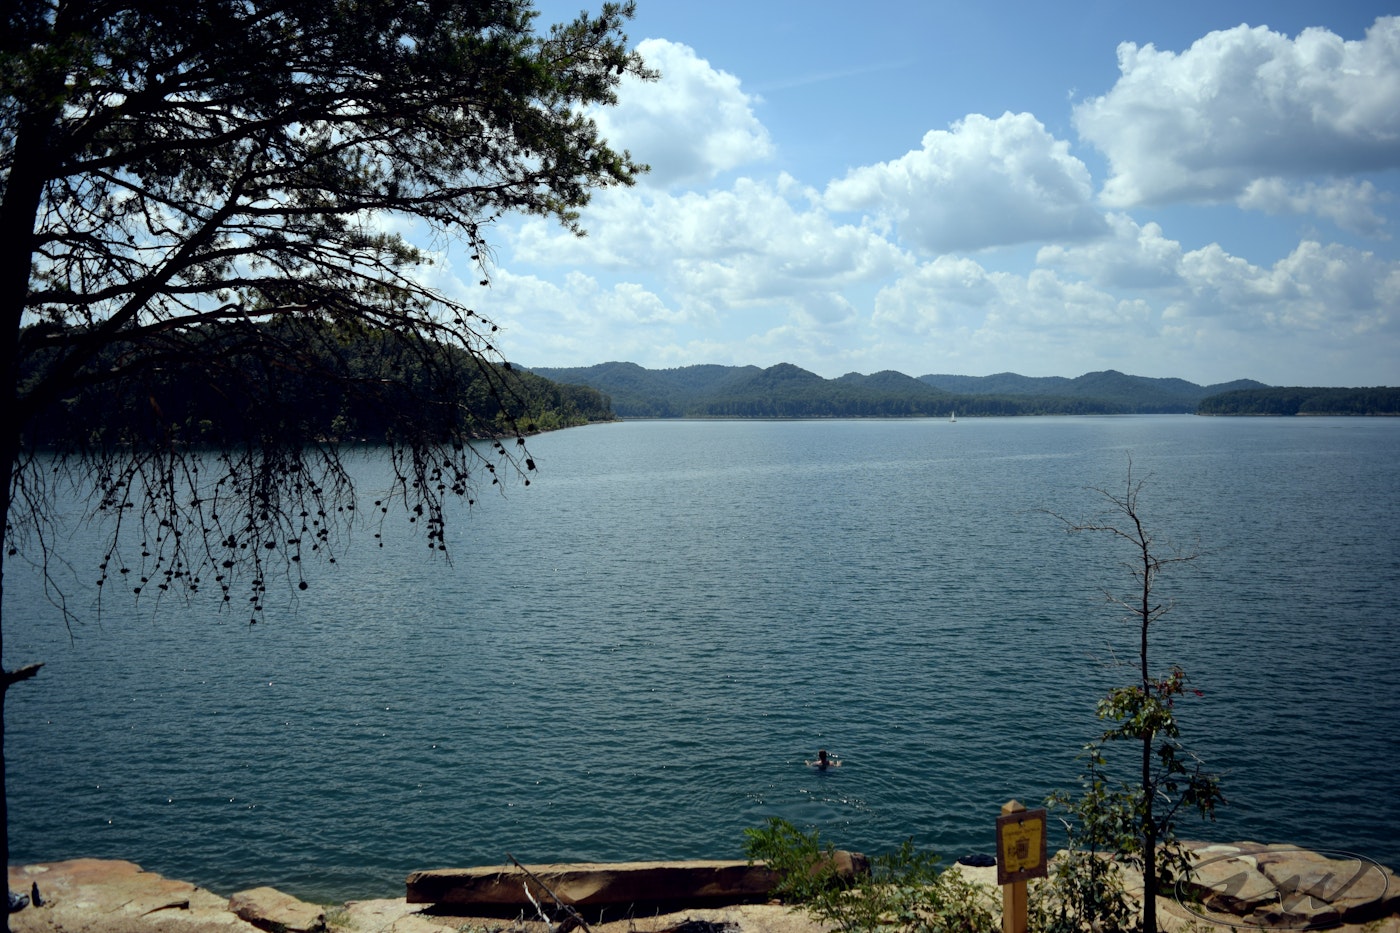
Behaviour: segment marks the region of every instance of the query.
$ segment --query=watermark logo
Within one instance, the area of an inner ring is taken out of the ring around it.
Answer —
[[[1176,884],[1176,901],[1197,918],[1223,926],[1299,930],[1320,930],[1364,919],[1367,907],[1379,907],[1385,899],[1389,875],[1379,863],[1365,856],[1334,850],[1312,850],[1290,847],[1258,847],[1219,854],[1194,863],[1189,873]]]

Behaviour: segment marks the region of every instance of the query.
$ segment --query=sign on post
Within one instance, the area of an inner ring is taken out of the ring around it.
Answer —
[[[1003,908],[1002,923],[1003,933],[1028,933],[1028,904],[1027,881],[1031,878],[1047,878],[1046,837],[1047,810],[1043,809],[1029,810],[1013,799],[1003,806],[996,823],[997,880],[1003,889]]]
[[[999,886],[1035,878],[1045,878],[1048,874],[1046,850],[1047,809],[1027,810],[1023,808],[1009,812],[1003,806],[1003,814],[996,820],[997,850],[997,879]]]

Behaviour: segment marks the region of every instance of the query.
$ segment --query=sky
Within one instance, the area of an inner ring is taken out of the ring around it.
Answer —
[[[543,219],[507,217],[489,232],[493,250],[486,289],[462,249],[450,248],[440,264],[441,288],[495,320],[506,358],[526,367],[585,366],[617,359],[653,368],[791,363],[830,378],[849,373],[1077,375],[1107,369],[1209,385],[1246,377],[1274,385],[1400,385],[1400,16],[1371,2],[1229,2],[868,0],[861,4],[823,0],[640,0],[628,36],[661,79],[623,82],[617,105],[594,115],[611,143],[652,168],[635,187],[600,191],[582,214],[583,239]],[[543,23],[572,19],[584,0],[536,0]]]

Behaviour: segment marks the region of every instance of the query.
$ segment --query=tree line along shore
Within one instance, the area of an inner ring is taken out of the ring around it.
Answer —
[[[702,365],[656,370],[623,361],[570,368],[533,367],[532,372],[558,382],[589,387],[605,394],[613,411],[622,418],[692,418],[916,417],[1123,414],[1302,415],[1400,415],[1400,388],[1279,388],[1248,379],[1203,386],[1182,379],[1133,376],[1111,370],[1075,377],[1029,377],[1009,372],[981,377],[932,374],[915,378],[892,370],[866,375],[853,372],[831,380],[784,362],[771,367]]]
[[[1192,413],[1202,415],[1400,415],[1400,388],[1271,387],[1247,379],[1204,387],[1184,380],[1133,376],[1111,371],[1066,377],[928,375],[916,378],[891,371],[826,379],[787,363],[765,368],[704,365],[652,371],[628,362],[571,369],[525,368],[504,362],[487,365],[464,354],[414,354],[411,345],[372,330],[343,331],[330,324],[284,321],[247,328],[211,326],[184,334],[163,367],[143,370],[118,392],[109,386],[82,388],[52,402],[47,415],[31,426],[29,440],[39,446],[173,439],[193,444],[218,444],[272,433],[378,443],[391,439],[396,411],[423,401],[425,385],[442,405],[423,417],[443,419],[443,432],[464,430],[483,439],[522,430],[531,433],[621,418],[815,418],[997,416]],[[213,385],[207,378],[206,363],[213,358],[245,378]],[[53,363],[42,351],[28,356],[26,365],[37,373]],[[119,365],[120,347],[111,348],[112,366]],[[293,359],[290,347],[317,360]],[[292,327],[315,332],[281,333]]]

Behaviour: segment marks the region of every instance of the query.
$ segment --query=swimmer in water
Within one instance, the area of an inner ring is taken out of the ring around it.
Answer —
[[[805,762],[808,766],[814,767],[820,770],[825,770],[831,767],[840,767],[842,762],[832,759],[828,756],[828,752],[824,749],[820,749],[818,753],[818,757],[815,761],[809,760]]]

